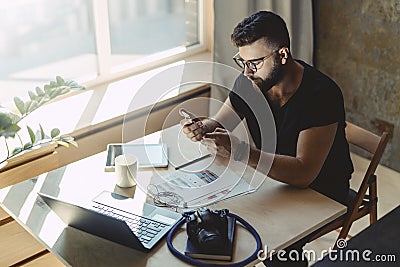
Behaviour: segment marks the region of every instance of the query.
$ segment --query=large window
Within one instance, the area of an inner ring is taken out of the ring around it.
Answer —
[[[110,28],[110,35],[112,62],[112,71],[124,66],[146,56],[177,47],[187,47],[199,43],[198,32],[198,6],[196,1],[168,0],[150,0],[142,1],[120,0],[109,0],[108,5]]]
[[[202,30],[202,1],[193,0],[48,0],[17,0],[7,1],[1,4],[0,31],[0,104],[11,100],[13,96],[27,96],[27,91],[54,78],[58,75],[81,82],[103,82],[124,75],[137,72],[145,67],[160,61],[203,49]]]

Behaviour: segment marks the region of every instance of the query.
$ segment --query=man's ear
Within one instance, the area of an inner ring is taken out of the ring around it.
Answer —
[[[288,58],[290,53],[289,49],[286,47],[282,47],[279,51],[280,56],[281,58],[281,62],[283,65],[286,64]]]

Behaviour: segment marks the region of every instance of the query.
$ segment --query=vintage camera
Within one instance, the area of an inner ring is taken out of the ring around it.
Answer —
[[[198,210],[186,218],[186,229],[189,240],[194,244],[200,247],[209,248],[219,248],[224,245],[228,243],[228,217],[227,219],[228,210],[212,210],[206,209],[204,210]]]

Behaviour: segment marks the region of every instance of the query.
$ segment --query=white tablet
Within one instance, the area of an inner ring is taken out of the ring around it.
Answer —
[[[114,161],[116,157],[122,154],[128,154],[135,155],[138,159],[139,167],[168,167],[168,157],[167,148],[166,144],[130,144],[114,143],[107,145],[107,155],[105,171],[114,171],[115,167],[115,163]]]

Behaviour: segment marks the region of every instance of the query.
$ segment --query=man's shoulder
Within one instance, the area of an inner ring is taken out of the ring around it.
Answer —
[[[305,85],[307,86],[310,93],[317,94],[321,93],[326,94],[328,93],[336,95],[338,94],[341,95],[341,90],[337,83],[331,78],[326,74],[314,67],[300,60],[295,60],[298,62],[304,67],[304,73],[303,80]]]
[[[322,71],[315,67],[310,65],[307,63],[301,60],[295,60],[299,63],[304,67],[305,75],[307,75],[311,77],[312,78],[324,81],[328,83],[331,83],[335,85],[336,86],[338,86],[334,80],[326,74],[322,72]]]

